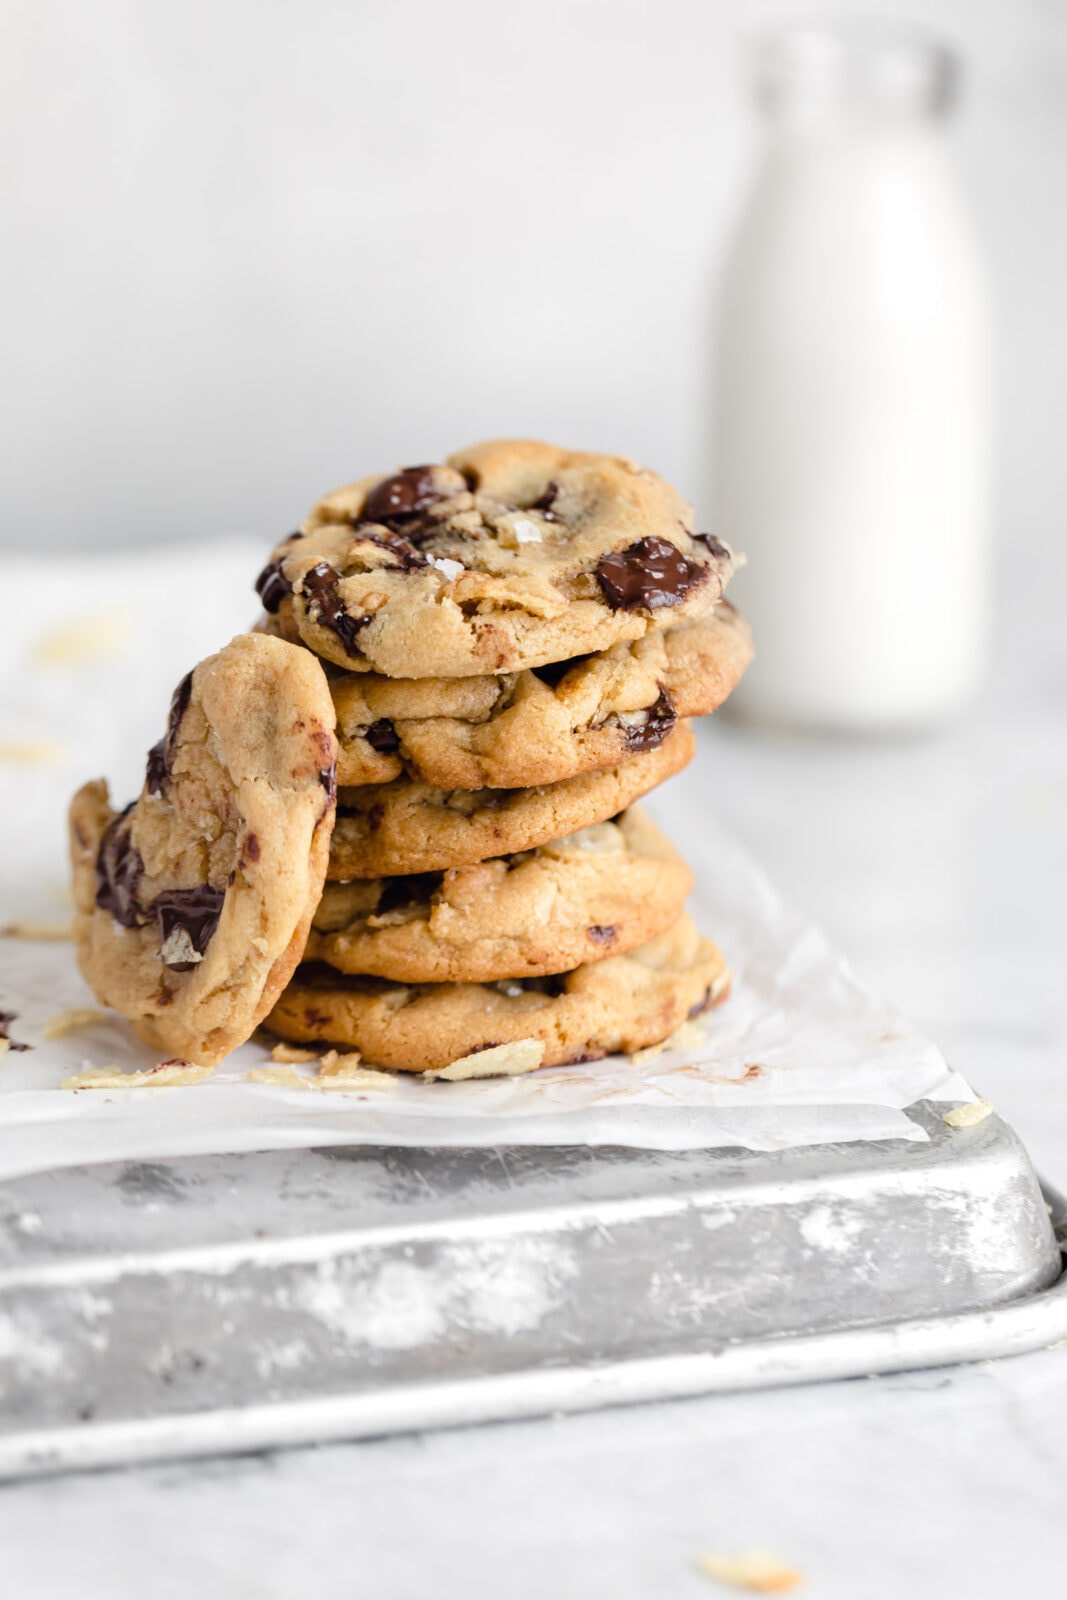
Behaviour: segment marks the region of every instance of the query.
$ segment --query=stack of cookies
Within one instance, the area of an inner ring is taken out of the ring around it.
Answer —
[[[694,533],[691,509],[662,479],[622,459],[567,452],[531,442],[497,442],[334,492],[276,549],[256,585],[267,615],[255,630],[198,667],[175,693],[166,734],[150,755],[141,799],[115,817],[102,784],[86,785],[71,809],[81,964],[98,995],[121,1010],[152,1043],[193,1061],[218,1060],[262,1020],[283,1041],[360,1053],[369,1064],[457,1077],[520,1072],[658,1043],[729,988],[724,959],[684,915],[690,870],[634,801],[689,762],[695,747],[689,719],[715,710],[735,686],[752,653],[746,624],[723,597],[733,557],[715,537]]]

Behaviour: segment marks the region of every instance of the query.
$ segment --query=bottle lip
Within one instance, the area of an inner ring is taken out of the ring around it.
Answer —
[[[817,120],[848,114],[883,116],[947,116],[957,101],[961,74],[959,57],[945,41],[918,25],[859,19],[849,22],[793,24],[757,35],[751,45],[751,82],[757,105],[774,118]]]

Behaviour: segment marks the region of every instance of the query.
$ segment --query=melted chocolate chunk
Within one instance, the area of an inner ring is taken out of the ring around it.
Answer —
[[[674,544],[655,536],[647,536],[621,551],[610,553],[601,558],[595,570],[595,575],[605,598],[613,610],[655,609],[679,604],[693,588],[706,581],[708,574],[705,567],[688,559]]]
[[[398,567],[404,572],[428,566],[428,562],[412,541],[417,538],[437,530],[438,525],[434,524],[425,529],[412,526],[403,534],[390,530],[376,534],[361,535],[365,540],[389,551],[396,559]]]
[[[374,750],[383,754],[395,753],[399,748],[400,741],[392,722],[387,719],[380,719],[368,727],[364,737]]]
[[[292,592],[290,585],[283,575],[280,560],[267,564],[255,581],[254,587],[266,611],[272,614],[277,612],[283,600]]]
[[[555,689],[565,676],[575,667],[588,658],[587,656],[580,656],[563,661],[550,663],[531,669],[535,677],[550,687]]]
[[[645,720],[639,723],[620,724],[627,748],[635,752],[650,750],[660,745],[673,729],[677,721],[677,715],[673,701],[667,691],[662,689],[656,701],[644,714]]]
[[[596,943],[603,944],[612,944],[616,938],[617,928],[613,925],[590,925],[587,930],[588,937]]]
[[[17,1019],[17,1014],[12,1011],[0,1011],[0,1039],[7,1040],[9,1051],[14,1052],[24,1052],[29,1050],[33,1047],[26,1043],[12,1040],[10,1036],[10,1025]]]
[[[148,796],[161,797],[171,774],[178,733],[191,696],[192,673],[185,675],[173,693],[169,710],[166,734],[150,750],[147,757],[145,785]]]
[[[728,560],[730,556],[730,551],[721,541],[711,534],[694,534],[693,538],[705,544],[712,556],[719,560]]]
[[[110,824],[101,841],[96,863],[96,905],[109,913],[123,927],[130,928],[142,925],[147,919],[137,902],[137,892],[144,874],[143,861],[140,854],[132,845],[129,825],[126,820],[132,807],[128,808]]]
[[[336,802],[337,789],[336,762],[320,771],[319,780],[327,795],[327,808]]]
[[[434,480],[434,469],[430,464],[407,468],[380,483],[368,494],[360,517],[361,521],[386,523],[415,516],[443,497]]]
[[[157,917],[161,947],[165,948],[176,933],[184,933],[195,952],[202,958],[217,928],[226,892],[206,884],[193,888],[165,891],[153,900],[150,909]],[[187,971],[199,963],[189,960],[164,960],[164,964],[172,971]]]
[[[302,592],[317,608],[319,624],[328,628],[339,637],[347,654],[354,656],[360,654],[356,641],[359,633],[372,619],[370,614],[357,618],[349,616],[336,589],[342,574],[329,563],[320,562],[304,576]]]
[[[540,496],[527,509],[539,512],[547,521],[560,521],[552,509],[559,492],[558,482],[550,481]]]

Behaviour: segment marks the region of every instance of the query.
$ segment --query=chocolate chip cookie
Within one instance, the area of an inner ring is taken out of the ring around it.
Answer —
[[[255,584],[264,606],[319,654],[347,669],[401,678],[476,676],[534,667],[595,652],[707,611],[720,598],[733,566],[732,553],[717,538],[695,532],[691,508],[664,479],[624,458],[569,452],[531,441],[495,441],[453,455],[445,464],[407,468],[392,477],[364,479],[319,500],[299,532],[281,542]]]
[[[617,815],[643,794],[685,766],[696,751],[690,723],[683,721],[655,748],[634,754],[617,766],[551,784],[517,789],[446,790],[400,778],[386,784],[339,790],[339,808],[332,841],[328,877],[340,881],[434,872],[528,850]]]
[[[148,754],[144,785],[137,801],[116,815],[103,780],[85,784],[70,804],[70,831],[79,966],[98,999],[122,1013],[146,1042],[168,1054],[211,1066],[246,1039],[274,1002],[299,961],[326,872],[336,799],[334,711],[324,673],[313,654],[276,639],[250,634],[238,638],[183,679],[173,697],[165,735]]]
[[[498,1071],[511,1071],[595,1059],[615,1051],[629,1052],[667,1038],[688,1016],[726,998],[730,974],[721,953],[683,916],[669,930],[634,950],[551,977],[506,980],[492,984],[454,983],[404,986],[373,977],[344,977],[323,966],[302,967],[276,1004],[266,1023],[283,1040],[328,1043],[359,1051],[371,1063],[396,1070],[439,1071],[478,1052],[496,1050],[501,1058]],[[523,1058],[509,1061],[517,1047]]]
[[[373,674],[334,673],[330,682],[338,717],[338,782],[347,786],[385,782],[402,775],[441,789],[509,788],[558,782],[584,772],[619,764],[630,753],[653,748],[667,737],[677,720],[714,711],[734,688],[752,656],[747,622],[724,600],[705,615],[586,657],[514,673],[456,679],[400,680]]]
[[[328,884],[312,924],[305,955],[347,973],[374,975],[405,982],[458,981],[485,982],[507,977],[552,974],[627,951],[655,936],[679,918],[693,881],[690,870],[651,821],[635,807],[614,822],[602,822],[531,851],[434,874]]]

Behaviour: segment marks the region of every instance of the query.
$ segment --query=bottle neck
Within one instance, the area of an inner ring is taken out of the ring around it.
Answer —
[[[911,29],[889,26],[856,25],[827,28],[788,28],[757,40],[752,63],[752,90],[768,131],[817,136],[840,134],[851,136],[930,131],[942,127],[956,101],[959,78],[958,61],[943,44]]]

